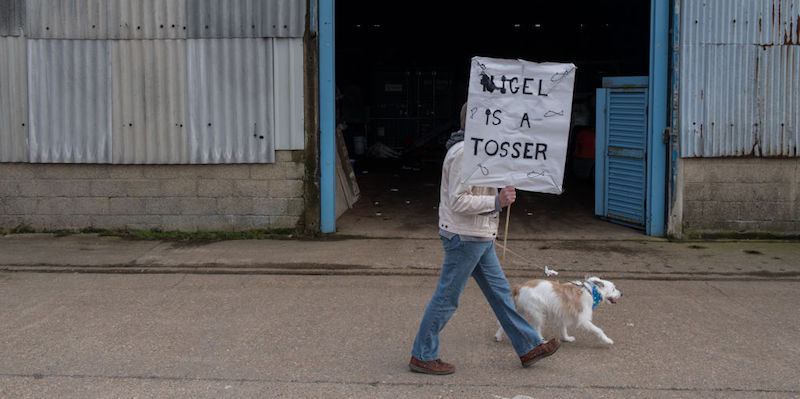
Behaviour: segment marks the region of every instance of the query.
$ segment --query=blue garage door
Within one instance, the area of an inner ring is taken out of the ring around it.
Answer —
[[[602,168],[597,168],[596,185],[598,192],[596,207],[597,214],[610,220],[641,228],[645,228],[646,168],[648,91],[646,87],[635,87],[629,84],[622,87],[610,87],[598,90],[598,119],[597,154],[601,154]]]

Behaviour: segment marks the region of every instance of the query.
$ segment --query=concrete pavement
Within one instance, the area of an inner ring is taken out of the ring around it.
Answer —
[[[565,343],[556,355],[523,370],[508,341],[494,342],[495,319],[474,283],[469,283],[459,309],[442,334],[441,357],[456,364],[457,372],[450,376],[428,376],[409,372],[406,365],[417,324],[435,283],[435,276],[314,276],[153,274],[135,275],[104,274],[0,273],[0,356],[0,397],[7,398],[176,398],[520,398],[626,398],[630,397],[787,398],[800,396],[797,362],[800,351],[800,287],[796,281],[677,281],[617,280],[625,295],[617,305],[600,305],[594,320],[616,343],[606,347],[590,334],[575,330],[576,343]]]
[[[556,279],[563,281],[593,273],[614,280],[625,295],[618,305],[598,307],[594,321],[616,342],[609,348],[588,333],[576,331],[577,343],[565,344],[555,356],[522,370],[507,340],[498,344],[491,339],[496,327],[491,311],[473,282],[469,284],[458,311],[443,333],[440,356],[458,367],[454,376],[436,377],[410,373],[407,368],[410,346],[422,313],[434,287],[443,252],[437,239],[373,239],[194,241],[139,241],[86,234],[63,236],[32,234],[4,236],[0,245],[0,398],[101,397],[290,398],[458,398],[735,397],[799,397],[800,386],[797,362],[800,351],[800,244],[786,241],[671,242],[643,237],[629,240],[511,240],[504,267],[513,283],[543,276],[544,265],[561,272]]]
[[[437,275],[443,256],[440,241],[434,235],[428,239],[396,238],[298,240],[162,241],[134,240],[90,234],[59,236],[48,234],[23,234],[0,237],[0,271],[66,271],[137,273],[151,272],[159,273],[323,274],[368,275]],[[582,278],[589,273],[612,279],[789,279],[800,280],[800,243],[793,241],[751,241],[675,242],[639,236],[629,240],[509,240],[503,266],[510,277],[542,277],[545,265],[561,273],[559,279]],[[502,256],[502,249],[498,247],[498,256]]]

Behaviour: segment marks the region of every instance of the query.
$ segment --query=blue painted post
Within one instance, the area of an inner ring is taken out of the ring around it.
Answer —
[[[671,104],[670,118],[671,134],[675,137],[679,137],[677,101],[679,92],[680,55],[679,51],[680,25],[677,21],[680,21],[680,1],[673,1],[672,8],[672,42],[671,55],[672,65],[670,78],[671,88],[670,98]],[[668,150],[668,154],[671,153],[671,158],[669,174],[669,192],[667,206],[667,214],[671,215],[676,200],[677,166],[680,147],[678,139],[673,139],[670,144],[671,146]],[[681,228],[676,226],[680,235]],[[667,222],[667,228],[669,228],[669,222]]]
[[[336,231],[335,220],[335,122],[335,57],[334,0],[319,0],[319,51],[320,123],[320,191],[321,233],[331,233]]]
[[[665,230],[666,168],[666,146],[662,140],[662,134],[665,128],[668,111],[668,79],[669,47],[671,43],[669,36],[669,0],[651,0],[649,95],[648,157],[647,162],[648,175],[646,227],[646,234],[652,236],[664,236]]]
[[[606,175],[605,169],[606,153],[606,98],[607,89],[601,88],[596,88],[596,113],[595,138],[595,215],[606,217],[605,200],[606,187],[605,183]]]

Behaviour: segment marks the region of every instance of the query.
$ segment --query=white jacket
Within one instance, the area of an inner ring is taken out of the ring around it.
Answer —
[[[495,200],[497,189],[489,187],[481,187],[466,185],[461,182],[460,169],[464,145],[464,141],[454,144],[448,151],[443,162],[440,192],[439,217],[439,228],[456,234],[480,237],[495,237],[498,229],[498,212],[482,215],[482,213],[494,212],[496,204]]]

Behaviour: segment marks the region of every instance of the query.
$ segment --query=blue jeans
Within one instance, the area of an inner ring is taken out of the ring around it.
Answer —
[[[458,307],[459,298],[465,287],[470,274],[474,277],[519,356],[527,353],[542,342],[537,331],[516,310],[512,299],[510,286],[503,272],[495,252],[493,241],[485,242],[462,241],[458,235],[449,240],[442,237],[445,254],[440,277],[435,292],[424,313],[412,350],[412,355],[423,362],[438,359],[439,334]]]

